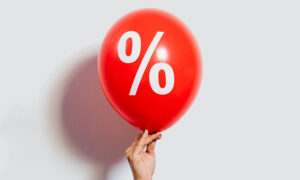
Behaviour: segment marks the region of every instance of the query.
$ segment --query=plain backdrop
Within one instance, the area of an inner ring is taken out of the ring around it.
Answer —
[[[133,179],[123,152],[131,143],[138,132],[115,113],[105,99],[98,84],[96,64],[97,56],[102,40],[109,29],[120,17],[133,10],[141,8],[158,8],[168,11],[183,20],[193,33],[199,44],[203,59],[203,80],[197,97],[190,109],[173,127],[163,133],[163,138],[157,145],[157,164],[154,180],[185,179],[210,180],[300,180],[300,39],[300,3],[296,0],[260,0],[246,1],[230,0],[226,1],[218,0],[195,1],[185,0],[151,0],[102,1],[98,0],[70,1],[59,0],[43,1],[34,0],[20,1],[1,0],[0,6],[0,180],[110,180]]]

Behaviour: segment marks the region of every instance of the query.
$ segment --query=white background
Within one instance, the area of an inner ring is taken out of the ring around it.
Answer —
[[[0,180],[7,180],[97,180],[110,180],[133,179],[123,152],[138,132],[120,118],[109,106],[100,91],[96,77],[96,57],[103,38],[109,29],[120,17],[133,10],[146,7],[152,7],[167,10],[182,19],[193,32],[200,46],[203,58],[203,80],[197,98],[191,108],[177,124],[163,133],[163,138],[157,145],[157,167],[154,178],[158,180],[183,179],[216,180],[224,179],[233,180],[267,180],[300,180],[300,50],[299,2],[290,0],[274,1],[263,0],[245,1],[232,0],[226,1],[190,1],[186,0],[148,1],[144,0],[128,1],[64,1],[60,0],[44,1],[10,1],[2,0],[0,6]]]

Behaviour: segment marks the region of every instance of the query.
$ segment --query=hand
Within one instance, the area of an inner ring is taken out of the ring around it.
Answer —
[[[151,180],[154,172],[155,166],[155,155],[154,148],[155,150],[156,141],[162,137],[160,133],[159,132],[154,134],[149,135],[147,130],[145,130],[144,133],[140,134],[135,140],[133,144],[126,150],[126,155],[130,165],[135,180]],[[146,151],[144,151],[145,147],[147,147]]]

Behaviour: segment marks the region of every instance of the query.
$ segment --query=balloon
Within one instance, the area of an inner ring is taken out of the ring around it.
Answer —
[[[195,39],[187,27],[178,19],[174,16],[164,11],[153,9],[141,9],[128,14],[115,23],[106,36],[104,40],[99,54],[98,63],[99,80],[102,88],[107,99],[117,112],[127,121],[134,126],[142,130],[146,129],[150,132],[162,131],[168,128],[172,125],[184,114],[191,104],[197,93],[201,79],[202,71],[202,65],[200,52]]]

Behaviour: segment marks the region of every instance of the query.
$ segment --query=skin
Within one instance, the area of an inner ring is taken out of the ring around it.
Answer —
[[[133,174],[134,180],[152,180],[152,177],[154,173],[155,167],[155,154],[154,149],[155,151],[156,140],[161,139],[162,135],[158,132],[154,134],[149,134],[148,130],[145,130],[144,132],[137,136],[137,137],[134,142],[126,151],[126,155],[130,165]],[[147,149],[144,151],[145,147]]]

